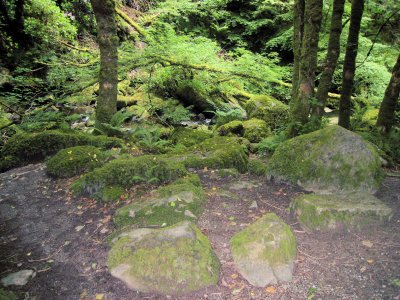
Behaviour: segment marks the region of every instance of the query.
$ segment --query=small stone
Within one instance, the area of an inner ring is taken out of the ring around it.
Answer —
[[[256,201],[254,200],[251,204],[249,208],[250,209],[257,209],[258,207],[258,205]]]
[[[12,285],[23,286],[27,284],[29,280],[35,276],[35,272],[32,270],[22,270],[15,273],[10,274],[1,280],[2,285],[6,287]]]
[[[75,229],[76,232],[80,232],[85,226],[83,225],[79,225],[81,226],[76,226]]]
[[[185,210],[184,215],[188,217],[196,219],[197,217],[189,210]]]
[[[251,189],[256,187],[259,185],[252,183],[254,182],[246,181],[239,181],[233,184],[228,188],[231,190],[233,190],[238,191],[236,190]]]

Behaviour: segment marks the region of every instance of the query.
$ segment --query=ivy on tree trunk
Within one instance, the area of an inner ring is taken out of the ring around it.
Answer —
[[[98,37],[98,41],[100,49],[100,65],[99,88],[99,94],[97,99],[96,118],[97,122],[102,123],[110,123],[112,117],[115,113],[117,109],[118,79],[118,48],[119,40],[117,34],[117,24],[115,18],[115,0],[91,0],[91,2],[97,23]]]
[[[339,125],[345,128],[349,129],[350,125],[351,107],[351,97],[353,88],[355,72],[356,68],[356,60],[358,51],[359,37],[361,22],[362,17],[364,9],[364,0],[353,0],[351,12],[349,33],[347,43],[343,69],[343,74],[342,83],[340,104],[339,113]]]
[[[395,113],[399,98],[400,94],[400,54],[395,65],[392,72],[392,76],[387,88],[385,92],[384,98],[381,104],[378,116],[377,126],[381,128],[384,133],[389,132],[392,127],[395,123]]]

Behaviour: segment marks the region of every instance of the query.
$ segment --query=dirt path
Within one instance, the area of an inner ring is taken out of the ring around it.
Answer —
[[[249,178],[244,175],[237,179],[217,179],[209,172],[200,174],[209,199],[198,225],[209,237],[222,264],[221,278],[218,285],[180,299],[308,299],[367,299],[400,299],[400,287],[394,283],[400,280],[400,178],[387,178],[378,196],[395,210],[395,216],[387,227],[364,231],[355,231],[325,234],[304,232],[286,210],[293,195],[302,191],[296,187],[266,182],[258,178]],[[145,295],[128,290],[121,282],[111,277],[107,272],[106,261],[108,246],[104,240],[113,229],[111,218],[116,207],[100,205],[89,199],[73,199],[65,191],[67,181],[54,181],[46,176],[43,165],[39,164],[13,170],[0,175],[0,277],[24,269],[36,270],[36,276],[25,286],[13,289],[23,299],[94,299],[103,295],[103,299],[166,299],[156,295]],[[293,282],[289,284],[282,284],[263,289],[250,287],[234,270],[229,250],[229,240],[232,235],[263,214],[270,211],[275,212],[290,224],[295,233],[299,251]],[[241,189],[232,189],[232,185],[238,182],[252,182]]]

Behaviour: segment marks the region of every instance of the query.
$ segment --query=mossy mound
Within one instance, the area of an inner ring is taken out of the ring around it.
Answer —
[[[264,287],[270,284],[275,284],[279,282],[287,282],[291,280],[297,251],[295,238],[288,225],[283,222],[275,213],[268,213],[246,228],[232,237],[230,242],[232,255],[237,269],[246,280],[253,285],[259,287]]]
[[[380,109],[370,109],[365,112],[365,113],[362,117],[362,122],[366,125],[371,127],[375,126],[378,118],[379,110]]]
[[[275,129],[278,125],[283,124],[288,120],[289,114],[289,108],[287,105],[272,97],[267,95],[253,95],[248,101],[245,106],[245,109],[247,113],[249,118],[255,118],[263,120],[266,122],[269,128]]]
[[[375,148],[358,135],[341,127],[333,125],[312,133],[300,136],[287,141],[283,143],[277,148],[268,165],[268,175],[279,179],[287,180],[299,185],[308,190],[324,193],[331,193],[343,191],[366,191],[373,192],[377,190],[383,178],[380,158]]]
[[[115,241],[108,256],[108,265],[112,275],[126,283],[129,288],[143,292],[153,292],[164,295],[173,295],[178,296],[193,292],[218,283],[219,275],[219,263],[212,249],[209,241],[194,224],[185,221],[171,227],[160,229],[136,229],[122,233]]]
[[[145,183],[155,183],[159,184],[169,182],[187,174],[186,170],[181,163],[165,158],[158,156],[146,155],[127,159],[123,158],[114,160],[95,170],[87,174],[81,178],[73,185],[72,190],[80,194],[98,197],[104,193],[103,189],[112,186],[112,187],[131,188],[134,184]]]
[[[250,159],[248,165],[248,170],[249,174],[253,175],[262,176],[266,175],[267,171],[267,165],[263,160],[259,159]]]
[[[0,289],[0,299],[3,300],[16,300],[17,298],[17,297],[13,292],[5,290],[1,288]]]
[[[211,131],[201,130],[197,130],[185,128],[181,127],[183,128],[176,128],[173,132],[170,138],[175,144],[180,144],[186,147],[190,147],[198,144],[212,137],[212,133]]]
[[[245,147],[241,145],[239,139],[227,137],[220,137],[218,136],[204,141],[200,144],[194,146],[188,149],[190,154],[182,155],[175,157],[178,159],[187,167],[196,169],[205,168],[205,167],[215,169],[234,168],[243,173],[247,171],[248,156]]]
[[[149,196],[136,202],[121,208],[117,211],[114,220],[115,224],[119,227],[124,227],[131,224],[135,224],[139,227],[145,227],[150,225],[159,226],[170,226],[184,220],[193,221],[199,215],[202,210],[202,205],[206,199],[198,175],[189,175],[170,184],[162,187],[155,191]]]
[[[250,142],[255,143],[260,142],[264,138],[271,135],[271,129],[267,125],[265,121],[258,119],[254,118],[246,121],[233,121],[228,123],[221,126],[217,129],[218,133],[223,136],[234,135],[248,139]]]
[[[67,178],[75,176],[94,169],[104,164],[109,156],[103,151],[93,146],[78,146],[61,150],[54,156],[49,159],[46,163],[47,169],[47,173],[52,176],[62,178]]]
[[[104,136],[94,136],[87,134],[74,132],[70,131],[66,132],[58,131],[46,131],[38,133],[19,133],[10,138],[1,150],[0,157],[0,172],[6,171],[10,168],[42,160],[47,157],[55,154],[61,150],[70,147],[86,145],[94,146],[105,149],[109,149],[113,147],[120,147],[124,144],[122,140],[115,138],[111,138]]]
[[[326,195],[311,194],[299,196],[293,200],[290,206],[291,213],[295,214],[300,223],[305,227],[312,230],[326,230],[344,227],[361,228],[383,223],[390,220],[393,214],[392,209],[371,194],[363,192],[355,192],[351,193]]]

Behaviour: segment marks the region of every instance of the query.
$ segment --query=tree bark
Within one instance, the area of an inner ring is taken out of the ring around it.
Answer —
[[[385,133],[389,132],[395,122],[395,113],[397,104],[398,104],[400,92],[400,54],[395,65],[392,72],[392,76],[385,93],[385,95],[380,107],[379,113],[378,115],[377,126],[381,128],[382,132]]]
[[[322,12],[323,0],[306,0],[304,8],[304,34],[298,33],[294,35],[298,37],[301,36],[301,54],[298,69],[299,71],[297,76],[296,65],[295,70],[294,78],[298,82],[293,86],[294,92],[294,97],[291,102],[291,124],[289,130],[289,134],[293,136],[298,134],[298,124],[303,125],[309,121],[310,105],[310,99],[314,96],[315,78],[315,73],[317,65],[317,56],[319,35],[322,19]],[[299,41],[295,39],[294,44],[299,43]]]
[[[356,61],[358,50],[359,37],[361,21],[364,9],[364,0],[353,0],[351,12],[349,33],[347,42],[346,51],[343,69],[343,77],[342,82],[340,106],[339,111],[339,125],[345,128],[349,129],[350,125],[351,107],[351,97],[354,81],[355,72],[356,68]]]
[[[100,49],[100,64],[99,87],[99,94],[97,99],[96,120],[100,123],[110,123],[112,117],[115,113],[117,109],[117,95],[118,91],[117,87],[118,83],[118,46],[119,42],[117,34],[117,24],[115,18],[115,0],[91,0],[91,2],[97,23],[98,37],[98,41]]]
[[[331,85],[334,72],[336,68],[338,59],[340,54],[340,39],[342,31],[342,20],[344,9],[345,0],[334,0],[332,13],[331,20],[330,35],[326,59],[319,83],[318,88],[316,95],[317,103],[312,109],[312,115],[320,120],[323,115],[326,102]]]
[[[301,49],[304,30],[304,20],[305,0],[295,0],[293,12],[294,16],[294,28],[293,43],[294,63],[293,70],[292,93],[292,99],[296,99],[298,89],[300,74]]]

